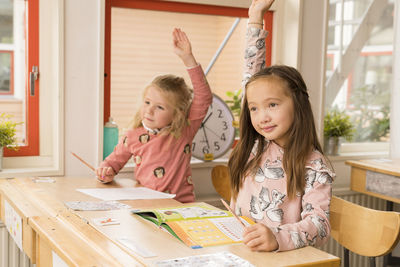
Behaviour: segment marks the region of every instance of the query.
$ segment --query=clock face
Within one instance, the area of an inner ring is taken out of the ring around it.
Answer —
[[[232,124],[234,118],[229,108],[222,99],[214,94],[212,103],[192,143],[192,155],[198,159],[207,161],[215,159],[225,154],[232,146],[235,136],[235,129]]]

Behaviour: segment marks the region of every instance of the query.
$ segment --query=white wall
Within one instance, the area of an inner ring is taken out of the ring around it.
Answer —
[[[102,135],[102,120],[103,86],[102,79],[104,71],[103,63],[104,53],[103,25],[104,1],[92,0],[67,0],[64,7],[65,13],[65,120],[65,176],[91,175],[90,170],[71,155],[69,151],[75,152],[91,164],[97,167],[100,157],[99,146]]]

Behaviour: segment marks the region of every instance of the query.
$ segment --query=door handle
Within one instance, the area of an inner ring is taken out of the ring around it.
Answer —
[[[38,66],[32,66],[32,71],[30,73],[29,78],[30,92],[30,96],[34,96],[35,94],[35,82],[38,78],[39,73],[38,70]]]

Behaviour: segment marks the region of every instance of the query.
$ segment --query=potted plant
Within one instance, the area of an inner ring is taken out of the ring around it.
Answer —
[[[13,116],[2,113],[0,115],[0,172],[2,169],[2,165],[3,151],[4,147],[8,147],[15,150],[17,147],[16,136],[16,126],[22,124],[20,123],[16,123],[9,119]]]
[[[354,128],[350,120],[350,116],[345,113],[344,111],[340,111],[336,109],[327,112],[324,118],[324,152],[330,155],[337,155],[339,150],[339,144],[340,138],[344,138],[349,141],[353,138]]]

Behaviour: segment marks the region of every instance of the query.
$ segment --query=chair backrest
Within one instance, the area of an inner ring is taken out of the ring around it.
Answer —
[[[392,211],[380,211],[371,209],[355,204],[334,196],[332,196],[330,207],[330,213],[331,235],[339,244],[351,251],[362,256],[375,257],[385,255],[391,252],[398,242],[400,237],[400,213]]]
[[[211,173],[212,181],[214,187],[216,191],[224,200],[229,201],[230,201],[231,197],[231,186],[230,177],[228,169],[228,167],[224,165],[217,165],[215,166],[214,166]]]

